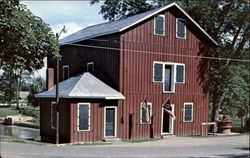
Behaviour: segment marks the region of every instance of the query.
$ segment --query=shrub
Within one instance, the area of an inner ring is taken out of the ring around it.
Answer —
[[[39,117],[39,110],[36,108],[30,106],[26,106],[26,107],[20,109],[20,113],[24,115],[35,117]]]
[[[245,126],[244,127],[247,132],[249,132],[250,130],[250,118],[247,118],[245,124]]]

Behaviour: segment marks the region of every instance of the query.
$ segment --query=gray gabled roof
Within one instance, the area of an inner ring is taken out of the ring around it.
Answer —
[[[62,98],[79,98],[98,99],[105,99],[109,100],[114,99],[125,99],[125,97],[119,92],[109,86],[88,72],[86,72],[79,75],[70,78],[66,80],[59,83],[59,97]],[[39,93],[40,94],[35,95],[36,98],[55,98],[56,90],[56,86],[53,87],[47,91]]]
[[[168,5],[160,8],[159,8],[143,13],[119,20],[114,21],[100,24],[88,27],[83,29],[64,38],[59,41],[60,45],[65,45],[74,43],[79,42],[84,40],[101,36],[110,34],[115,33],[121,32],[145,20],[165,10],[174,6],[175,6],[189,19],[212,41],[215,45],[218,45],[216,41],[202,28],[201,28],[199,24],[194,21],[188,14],[175,3],[172,3]]]

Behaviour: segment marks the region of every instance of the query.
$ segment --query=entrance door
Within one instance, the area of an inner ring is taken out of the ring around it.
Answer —
[[[168,114],[163,110],[163,107],[162,110],[162,129],[161,134],[173,134],[173,123],[174,119]],[[174,110],[174,106],[172,106],[172,110]]]
[[[104,123],[104,137],[116,137],[116,114],[117,116],[116,111],[116,107],[105,107]]]

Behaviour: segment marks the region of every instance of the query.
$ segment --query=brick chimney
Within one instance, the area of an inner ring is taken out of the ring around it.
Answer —
[[[54,86],[55,85],[54,82],[54,68],[47,68],[47,81],[46,79],[47,85],[47,90]]]

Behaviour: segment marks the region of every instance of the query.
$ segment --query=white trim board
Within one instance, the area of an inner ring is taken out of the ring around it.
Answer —
[[[181,39],[186,39],[187,35],[186,26],[186,19],[180,18],[176,18],[176,38]],[[186,36],[182,37],[178,37],[178,20],[182,20],[185,21],[184,32],[185,34],[184,35]]]
[[[174,120],[176,119],[173,119],[170,115],[169,118],[169,128],[170,132],[168,133],[163,133],[163,122],[164,110],[162,107],[161,125],[161,135],[169,134],[173,134],[174,132]],[[174,114],[175,105],[173,104],[171,104],[173,112]]]
[[[117,107],[115,106],[105,106],[104,109],[104,120],[103,118],[104,122],[104,132],[103,130],[104,134],[103,132],[104,136],[103,134],[104,138],[112,138],[117,137]],[[115,122],[114,129],[115,127],[114,132],[114,136],[106,136],[106,109],[108,108],[114,108],[115,110]]]
[[[183,111],[183,122],[193,122],[193,102],[184,102]],[[185,106],[188,105],[192,105],[192,107],[191,116],[192,116],[190,121],[186,121],[185,118]]]
[[[142,120],[142,109],[143,107],[142,106],[143,102],[141,102],[140,107],[140,124],[143,124],[141,125],[146,124],[152,124],[152,111],[153,107],[152,106],[152,102],[147,102],[148,105],[150,105],[150,118],[149,116],[150,121],[147,123],[143,123]]]
[[[163,19],[163,34],[157,34],[155,28],[156,30],[156,18],[157,16],[155,16],[154,19],[154,29],[153,27],[154,31],[154,35],[161,36],[165,36],[166,28],[165,30],[166,25],[165,27],[166,21],[166,19],[164,14],[161,14],[157,15],[164,18]]]
[[[86,103],[80,102],[82,103],[77,103],[77,131],[80,131],[78,132],[83,131],[90,131],[90,125],[91,121],[90,123],[91,113],[91,109],[90,111],[91,107],[91,104],[90,103]],[[89,112],[88,121],[88,129],[84,130],[79,130],[79,108],[80,104],[87,105],[88,107]]]

